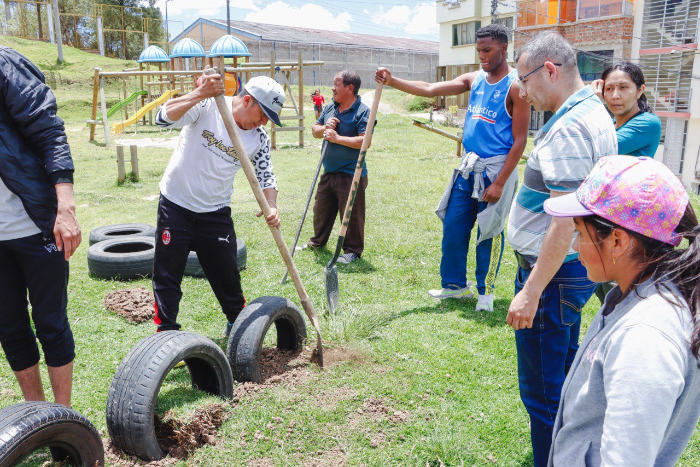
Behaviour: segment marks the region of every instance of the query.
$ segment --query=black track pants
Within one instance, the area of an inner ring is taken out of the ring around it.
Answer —
[[[237,246],[230,206],[210,213],[196,213],[172,203],[161,195],[158,212],[153,280],[153,287],[156,305],[156,315],[154,320],[160,331],[181,329],[176,321],[182,296],[181,284],[189,251],[195,251],[212,289],[229,321],[233,323],[245,304],[237,263]]]

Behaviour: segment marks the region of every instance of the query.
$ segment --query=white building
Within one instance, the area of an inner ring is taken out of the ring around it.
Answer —
[[[437,69],[436,81],[450,80],[464,73],[478,70],[480,66],[476,46],[475,32],[480,28],[495,21],[512,29],[514,25],[515,8],[497,3],[497,8],[495,12],[491,11],[493,2],[489,0],[453,0],[449,1],[440,0],[436,1],[436,19],[440,26],[439,65]],[[468,93],[464,93],[446,104],[465,107],[468,100]],[[508,53],[508,59],[512,64],[514,54],[511,34]],[[444,98],[442,102],[438,102],[439,107],[445,105]]]
[[[700,62],[698,49],[700,22],[700,0],[636,0],[635,5],[635,17],[633,37],[632,61],[640,65],[645,75],[646,85],[645,93],[655,113],[661,118],[663,126],[662,140],[655,158],[662,161],[678,176],[689,191],[700,195]]]

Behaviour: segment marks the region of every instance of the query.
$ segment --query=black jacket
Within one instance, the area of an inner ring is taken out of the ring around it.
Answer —
[[[57,107],[54,95],[45,82],[44,76],[32,62],[11,48],[0,46],[0,177],[9,190],[18,196],[29,216],[46,237],[52,237],[57,211],[56,183],[72,183],[73,164],[63,122],[56,114]]]

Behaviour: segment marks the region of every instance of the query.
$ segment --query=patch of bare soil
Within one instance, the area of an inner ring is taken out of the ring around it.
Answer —
[[[386,419],[391,423],[396,424],[407,422],[412,418],[412,414],[408,411],[396,410],[390,407],[386,399],[370,396],[357,411],[350,421],[350,426],[357,426],[360,422],[362,418],[379,421]]]
[[[127,455],[111,443],[110,439],[103,439],[103,443],[105,455],[105,465],[121,467],[143,466],[154,467],[165,467],[174,465],[180,460],[176,458],[168,457],[158,461],[146,462],[142,461],[136,457]]]
[[[129,321],[135,323],[140,323],[154,319],[155,314],[154,307],[154,294],[142,287],[133,289],[123,289],[108,293],[104,299],[105,308],[125,318]]]
[[[326,411],[330,411],[335,409],[339,402],[357,397],[358,395],[357,391],[347,387],[340,387],[322,391],[315,395],[315,403],[321,408]]]
[[[251,396],[265,389],[281,384],[296,385],[300,385],[306,382],[311,378],[310,357],[311,352],[306,350],[297,352],[280,350],[276,348],[263,348],[261,354],[261,369],[263,380],[261,383],[249,382],[238,384],[234,387],[234,392],[233,401],[235,402],[246,399]]]
[[[315,457],[304,462],[304,467],[344,467],[347,463],[347,454],[339,447],[332,450],[324,451],[318,451]]]
[[[257,459],[248,461],[247,466],[248,467],[275,467],[275,465],[273,461],[268,458],[260,458],[262,459]]]

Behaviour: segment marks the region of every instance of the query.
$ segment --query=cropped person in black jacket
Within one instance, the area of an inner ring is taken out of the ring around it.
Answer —
[[[0,298],[0,343],[26,400],[45,400],[38,365],[40,358],[36,338],[40,341],[44,355],[55,400],[59,404],[70,406],[75,345],[67,317],[68,260],[81,243],[81,232],[76,218],[73,191],[73,164],[63,122],[56,114],[56,101],[41,72],[33,63],[13,49],[0,46]],[[32,306],[31,318],[36,329],[36,337],[31,327],[27,296]]]

